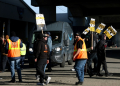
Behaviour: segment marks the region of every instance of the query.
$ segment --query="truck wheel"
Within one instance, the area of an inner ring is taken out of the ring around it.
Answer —
[[[60,67],[64,67],[65,65],[65,56],[63,56],[63,61],[64,62],[60,63]]]
[[[72,55],[71,58],[68,62],[68,65],[72,65],[73,62]]]

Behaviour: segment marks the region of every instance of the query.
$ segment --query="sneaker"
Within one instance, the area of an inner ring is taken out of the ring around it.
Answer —
[[[95,75],[98,76],[103,76],[103,75],[99,73],[100,74]]]
[[[51,78],[52,77],[48,77],[47,82],[46,80],[46,85],[50,82]]]
[[[15,83],[17,82],[12,80],[10,81],[8,82],[10,83]]]
[[[40,83],[37,83],[37,85],[41,85],[44,86],[46,84],[42,83],[38,82]]]
[[[82,82],[76,82],[75,85],[82,85],[84,83]]]
[[[71,71],[75,71],[75,69],[71,69]]]
[[[110,76],[114,75],[109,73],[104,75],[107,77]]]
[[[40,75],[37,75],[36,78],[36,80],[39,80],[40,79]]]

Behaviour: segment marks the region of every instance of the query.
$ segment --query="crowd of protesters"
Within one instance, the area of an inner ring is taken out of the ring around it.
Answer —
[[[87,66],[87,71],[90,77],[91,77],[94,75],[99,76],[103,76],[100,72],[101,63],[103,66],[104,71],[105,69],[105,77],[113,75],[109,73],[107,69],[106,58],[105,45],[106,35],[104,34],[99,35],[99,36],[95,33],[93,33],[93,46],[91,46],[91,35],[89,36],[90,38],[85,38],[85,35],[80,33],[81,32],[77,32],[74,36],[75,36],[75,40],[73,44],[74,45],[73,60],[74,61],[75,61],[74,69],[75,69],[78,80],[79,81],[74,84],[78,85],[82,85],[84,81],[84,68],[86,64]],[[12,30],[11,35],[10,39],[8,35],[7,34],[4,38],[4,35],[1,36],[0,41],[0,48],[1,66],[0,64],[1,69],[0,73],[7,71],[4,69],[7,68],[9,72],[10,70],[11,72],[11,81],[9,81],[13,83],[16,82],[15,77],[14,65],[15,65],[18,73],[19,82],[22,82],[21,69],[25,68],[24,67],[24,61],[26,53],[26,45],[22,42],[24,41],[15,35],[17,34],[13,31]],[[38,85],[45,85],[44,80],[46,80],[46,84],[48,84],[50,81],[51,79],[52,78],[45,74],[45,70],[47,66],[48,68],[47,72],[48,71],[51,72],[52,70],[51,65],[51,61],[52,45],[52,37],[50,36],[50,32],[42,34],[43,33],[39,33],[35,39],[33,46],[33,53],[35,57],[36,67],[36,77],[38,77],[39,81]],[[94,63],[94,67],[92,67],[92,62]],[[21,67],[20,65],[21,62]]]

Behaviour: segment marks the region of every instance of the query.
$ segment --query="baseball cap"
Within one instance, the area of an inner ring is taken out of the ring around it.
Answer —
[[[48,32],[46,33],[49,35],[52,33]]]
[[[44,32],[43,37],[47,37],[49,36],[45,33]]]
[[[76,36],[81,36],[80,32],[76,32],[75,35]]]

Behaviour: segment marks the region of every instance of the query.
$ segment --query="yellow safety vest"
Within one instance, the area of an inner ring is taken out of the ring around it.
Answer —
[[[74,59],[74,61],[77,59],[88,59],[87,55],[87,51],[86,46],[84,41],[81,37],[80,39],[79,38],[75,44],[74,48],[74,52],[73,55],[75,55],[77,51],[77,42],[80,40],[82,40],[83,42],[82,48],[80,52]]]
[[[9,43],[8,50],[8,57],[12,58],[16,57],[20,57],[20,42],[21,42],[19,38],[16,42],[13,42],[9,39],[7,39],[8,45]]]
[[[22,42],[23,46],[24,47],[20,48],[20,54],[22,55],[26,55],[26,45],[23,43]]]

